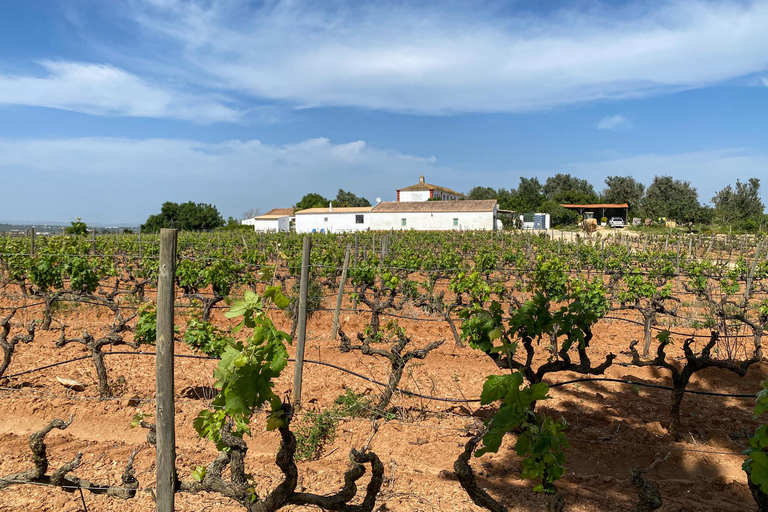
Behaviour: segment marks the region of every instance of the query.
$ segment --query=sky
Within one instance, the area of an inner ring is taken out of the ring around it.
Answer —
[[[548,0],[431,1],[173,0],[27,0],[0,3],[0,222],[84,221],[105,224],[139,225],[166,201],[213,203],[225,217],[239,218],[247,210],[290,206],[312,191],[333,198],[340,187],[373,200],[395,200],[395,190],[416,183],[422,173],[427,182],[465,192],[475,186],[515,189],[521,176],[540,179],[562,172],[588,179],[599,192],[607,175],[630,175],[647,185],[659,174],[690,181],[705,204],[724,186],[753,177],[763,178],[764,203],[768,197],[768,1],[555,1]]]

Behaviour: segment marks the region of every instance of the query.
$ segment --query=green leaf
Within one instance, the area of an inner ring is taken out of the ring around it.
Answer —
[[[191,476],[194,480],[198,482],[202,482],[205,477],[207,470],[208,469],[204,466],[200,466],[200,465],[194,469],[191,475]]]
[[[523,380],[522,374],[517,373],[512,374],[500,375],[491,375],[486,378],[481,395],[481,404],[486,405],[490,404],[507,396],[511,389],[517,389],[522,384]]]

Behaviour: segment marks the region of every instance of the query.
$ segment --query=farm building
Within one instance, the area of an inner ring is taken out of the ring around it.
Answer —
[[[594,218],[599,220],[603,217],[609,218],[616,217],[621,217],[627,224],[628,210],[628,204],[624,203],[622,204],[584,204],[580,205],[576,204],[561,204],[560,206],[577,212],[585,218]]]
[[[496,200],[465,200],[463,201],[447,201],[383,202],[378,204],[371,210],[370,221],[370,229],[375,230],[418,230],[422,231],[435,230],[492,230],[501,229],[501,223],[497,217],[498,206]]]
[[[293,208],[275,208],[263,215],[241,221],[241,224],[248,225],[253,225],[256,232],[288,232],[290,229],[290,221],[293,214]]]
[[[372,207],[333,207],[332,202],[328,208],[312,208],[299,211],[295,213],[295,228],[297,233],[312,233],[316,232],[327,233],[334,233],[356,231],[364,231],[370,229],[370,220]]]
[[[454,200],[463,199],[464,195],[453,190],[443,187],[426,183],[423,175],[421,175],[417,184],[397,190],[397,202],[425,202],[431,199],[448,200]]]

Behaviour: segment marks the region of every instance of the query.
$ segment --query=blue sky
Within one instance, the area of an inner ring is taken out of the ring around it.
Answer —
[[[96,223],[140,223],[166,200],[214,203],[224,216],[239,217],[245,209],[289,206],[310,191],[333,197],[340,187],[372,199],[394,200],[394,189],[415,183],[421,173],[430,182],[463,191],[477,185],[514,188],[522,176],[546,177],[563,171],[586,178],[599,190],[608,175],[631,175],[647,184],[662,173],[693,182],[705,203],[724,185],[752,177],[765,178],[768,167],[768,1],[709,2],[690,0],[620,2],[574,1],[408,2],[161,0],[0,2],[0,174],[6,193],[0,206],[0,221],[83,220]]]

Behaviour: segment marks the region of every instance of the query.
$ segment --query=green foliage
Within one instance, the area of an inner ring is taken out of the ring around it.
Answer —
[[[565,473],[565,451],[568,447],[568,442],[564,432],[568,425],[563,421],[559,422],[544,414],[533,412],[533,406],[537,401],[548,399],[548,386],[544,383],[538,383],[522,388],[524,377],[518,372],[507,375],[492,375],[487,377],[481,396],[481,404],[485,406],[501,400],[499,410],[490,421],[489,430],[483,438],[483,446],[475,452],[475,456],[479,457],[488,452],[497,453],[505,435],[512,430],[518,430],[517,438],[514,448],[517,455],[522,458],[522,469],[521,478],[540,481],[533,490],[537,492],[554,492],[554,482]]]
[[[220,357],[227,347],[232,346],[239,350],[243,349],[233,338],[225,336],[223,332],[210,322],[205,322],[196,318],[192,318],[187,324],[187,328],[184,337],[185,341],[189,347],[200,353],[213,357]]]
[[[151,414],[145,413],[140,409],[136,409],[136,411],[132,418],[128,428],[135,428],[140,426],[141,422],[148,418],[154,416]]]
[[[364,207],[371,206],[371,204],[367,199],[357,196],[353,193],[339,189],[333,206],[346,207]]]
[[[316,412],[312,411],[308,412],[297,425],[295,434],[296,438],[296,459],[302,461],[313,460],[317,458],[322,448],[325,444],[333,441],[338,423],[338,419],[335,416],[335,411],[331,410],[327,410],[322,412]]]
[[[76,221],[72,221],[70,226],[65,227],[65,233],[69,235],[87,235],[88,231],[87,225],[83,222],[82,222],[80,218],[77,218]]]
[[[630,176],[609,176],[605,179],[606,187],[601,193],[601,202],[612,204],[620,204],[624,203],[628,204],[631,213],[636,213],[641,203],[645,190],[645,186]]]
[[[712,198],[712,202],[715,206],[714,214],[717,219],[724,224],[729,224],[733,223],[740,227],[745,226],[749,220],[755,224],[763,214],[764,206],[760,197],[760,180],[756,178],[750,178],[747,183],[742,183],[737,178],[735,190],[730,184],[721,190]]]
[[[549,213],[551,226],[554,227],[566,226],[576,224],[579,216],[577,212],[563,207],[557,202],[553,200],[546,200],[538,208],[538,213]]]
[[[372,413],[372,401],[364,395],[354,393],[351,389],[347,388],[344,394],[338,396],[333,403],[338,406],[337,410],[340,416],[357,417],[369,417]]]
[[[215,205],[190,202],[180,204],[168,201],[162,205],[160,213],[151,215],[141,227],[141,233],[148,233],[157,232],[162,228],[173,228],[181,230],[210,230],[222,227],[226,224]]]
[[[84,257],[73,257],[67,259],[64,267],[66,272],[70,278],[70,287],[73,291],[83,293],[92,293],[98,288],[99,282],[99,276],[96,270],[88,259]]]
[[[269,286],[262,297],[250,291],[245,291],[243,300],[236,301],[224,315],[229,318],[243,318],[235,328],[236,332],[244,328],[252,330],[242,347],[230,345],[226,347],[221,355],[221,360],[213,375],[217,380],[214,385],[220,390],[212,402],[213,411],[202,410],[194,422],[194,426],[199,435],[214,442],[219,450],[225,449],[220,437],[221,428],[231,419],[234,423],[233,435],[241,436],[249,432],[250,419],[256,410],[266,404],[270,405],[271,411],[267,421],[267,430],[274,430],[283,424],[281,401],[273,390],[274,382],[287,365],[288,355],[286,344],[290,342],[289,335],[277,329],[266,313],[267,304],[270,300],[281,309],[287,307],[289,301],[281,293],[279,287]]]
[[[743,469],[748,475],[751,482],[758,487],[762,493],[768,494],[768,424],[763,424],[756,431],[754,435],[750,440],[750,447],[743,453],[748,456],[743,465]],[[753,414],[756,419],[768,411],[768,379],[762,383],[763,389],[757,394],[756,403]]]
[[[140,344],[155,345],[157,336],[157,313],[153,304],[147,304],[139,308],[139,314],[134,332],[134,341]]]
[[[298,202],[294,206],[294,211],[298,212],[299,211],[311,208],[326,208],[329,206],[330,200],[316,193],[308,193]]]
[[[656,176],[653,182],[648,188],[642,204],[643,211],[646,216],[654,219],[663,218],[674,219],[677,223],[691,227],[696,223],[705,222],[710,212],[699,204],[697,190],[687,181],[676,180],[669,176]]]
[[[593,186],[587,180],[574,177],[569,174],[557,174],[548,178],[543,187],[543,191],[547,199],[554,201],[559,204],[592,204],[597,202],[598,198]]]

